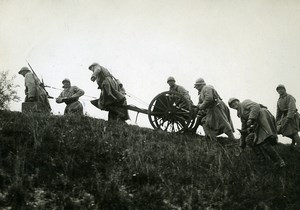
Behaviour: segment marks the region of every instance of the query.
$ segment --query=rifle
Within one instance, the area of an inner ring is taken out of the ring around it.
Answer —
[[[43,81],[41,82],[39,78],[28,61],[26,60],[27,63],[33,73],[37,79],[40,87],[42,87],[42,89],[46,92],[47,96],[47,98],[52,99],[55,97],[50,96],[46,89],[45,88],[44,82]]]

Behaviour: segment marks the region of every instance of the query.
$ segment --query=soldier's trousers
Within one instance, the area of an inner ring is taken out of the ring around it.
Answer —
[[[297,142],[297,145],[300,145],[300,138],[298,134],[299,133],[295,133],[295,134],[288,136],[288,137],[292,139],[292,144],[290,145],[294,146]]]
[[[217,140],[217,136],[219,135],[218,131],[215,131],[209,128],[208,128],[204,125],[202,126],[206,136],[212,140]],[[237,139],[234,136],[233,132],[232,131],[228,131],[224,133],[227,135],[227,136],[229,140],[231,140],[235,141]]]
[[[264,143],[257,145],[254,146],[253,149],[258,159],[261,163],[264,163],[266,161],[265,154],[269,156],[271,160],[275,163],[279,163],[284,162],[283,160],[277,151],[270,143],[267,139]]]

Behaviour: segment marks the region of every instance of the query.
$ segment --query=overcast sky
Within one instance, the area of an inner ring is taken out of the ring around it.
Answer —
[[[19,94],[24,100],[24,78],[17,74],[20,68],[27,65],[26,58],[38,75],[43,78],[46,85],[61,88],[63,78],[69,78],[72,84],[84,89],[87,95],[96,97],[100,94],[96,84],[90,81],[91,72],[87,67],[95,61],[109,69],[114,76],[122,81],[127,91],[133,97],[128,97],[128,102],[142,108],[147,108],[147,104],[141,103],[143,101],[149,104],[156,95],[168,89],[166,81],[168,76],[174,76],[178,84],[184,86],[190,93],[194,102],[197,103],[197,92],[193,85],[197,78],[203,77],[207,84],[213,85],[226,103],[230,97],[237,97],[241,100],[248,99],[265,104],[275,116],[278,95],[274,88],[280,83],[284,84],[289,92],[298,100],[298,108],[300,104],[300,0],[147,0],[32,0],[28,1],[0,0],[0,71],[7,70],[13,75],[17,75],[15,82],[20,85]],[[107,119],[107,113],[91,106],[88,97],[82,97],[86,112],[93,117]],[[54,113],[63,113],[65,105],[56,103],[52,99],[51,104]],[[141,126],[151,126],[146,117],[141,114],[137,123]],[[231,110],[236,129],[240,127],[235,111]],[[21,102],[12,104],[12,110],[21,111]],[[61,91],[48,89],[50,94],[57,97]],[[132,123],[134,123],[136,112],[131,112]],[[134,100],[134,96],[140,100]]]

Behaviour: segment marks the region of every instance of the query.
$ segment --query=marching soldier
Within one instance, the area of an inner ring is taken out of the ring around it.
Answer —
[[[286,92],[286,90],[285,86],[281,84],[276,87],[276,89],[279,95],[279,98],[277,102],[277,111],[276,116],[277,130],[278,134],[282,134],[282,135],[292,139],[292,141],[291,148],[294,149],[295,145],[296,142],[297,144],[297,150],[300,151],[299,149],[300,145],[300,138],[298,134],[300,121],[296,106],[296,99],[291,95]]]
[[[234,130],[230,115],[229,109],[223,101],[215,89],[211,85],[206,85],[205,81],[201,78],[196,80],[194,88],[198,89],[199,101],[197,106],[199,110],[199,114],[201,117],[197,119],[197,123],[202,125],[206,135],[215,140],[217,136],[223,133],[227,135],[230,140],[236,140],[233,134]]]
[[[278,139],[276,129],[276,125],[274,116],[270,113],[267,107],[252,101],[248,99],[241,102],[236,98],[231,98],[228,102],[229,106],[233,109],[237,110],[237,114],[241,121],[242,125],[240,145],[242,149],[248,144],[254,151],[258,158],[261,163],[265,163],[266,160],[264,154],[265,153],[269,156],[276,166],[280,167],[284,167],[285,163],[284,161],[273,146],[278,143]]]
[[[25,79],[25,93],[26,97],[25,98],[25,102],[37,102],[41,104],[42,110],[42,111],[46,113],[50,113],[51,109],[48,98],[48,95],[46,91],[42,86],[44,84],[41,84],[38,78],[26,67],[22,67],[20,71],[18,73],[24,77]]]
[[[91,77],[91,81],[96,81],[101,92],[99,100],[90,101],[91,103],[102,110],[108,111],[108,120],[120,121],[124,122],[129,119],[128,110],[122,106],[127,104],[125,94],[125,90],[121,82],[118,80],[105,68],[101,66],[97,63],[93,63],[89,68],[93,73]]]
[[[56,102],[59,103],[63,103],[63,102],[67,105],[64,111],[65,116],[66,115],[71,114],[76,114],[83,115],[83,108],[82,104],[78,101],[80,96],[84,95],[84,91],[76,86],[71,86],[71,84],[70,80],[66,78],[62,82],[64,90],[61,92],[58,98],[56,98]]]

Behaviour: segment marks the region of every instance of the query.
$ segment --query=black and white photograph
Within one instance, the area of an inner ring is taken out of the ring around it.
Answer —
[[[0,0],[0,209],[7,210],[203,210],[295,210],[300,208],[300,80],[300,0],[85,0]]]

